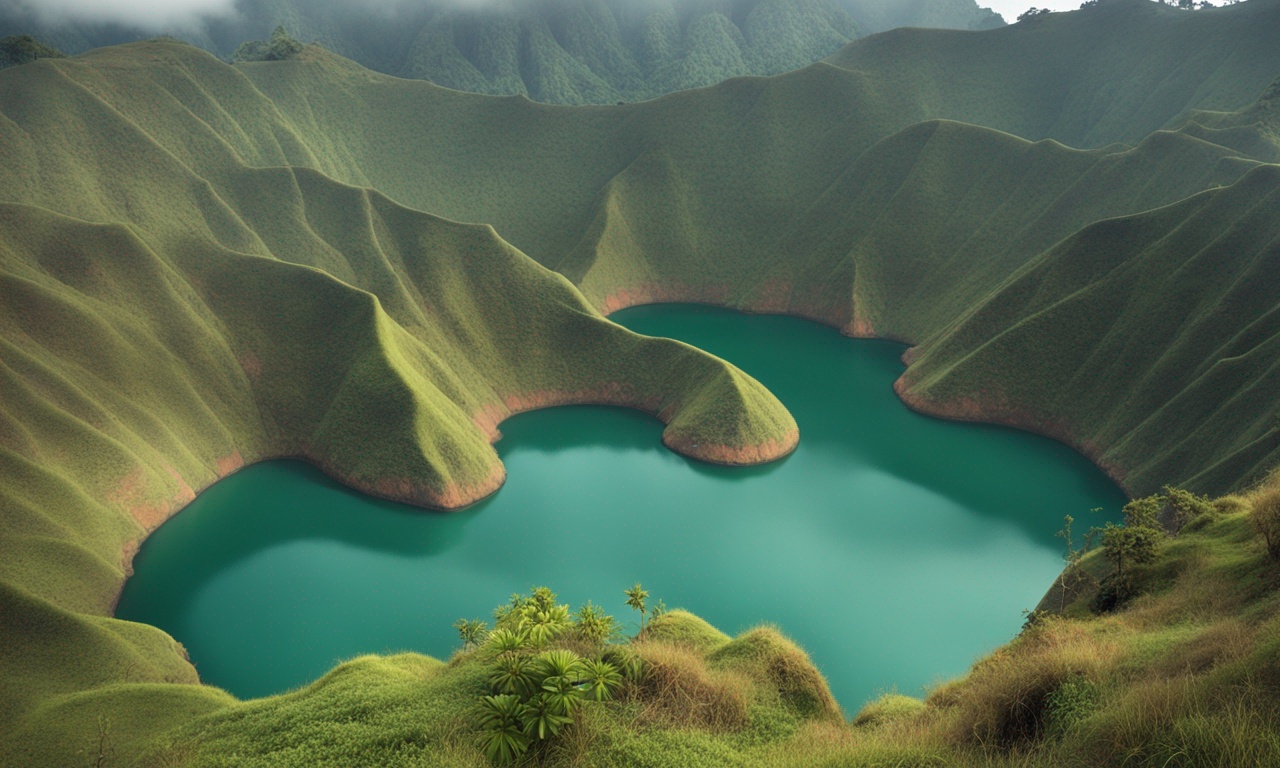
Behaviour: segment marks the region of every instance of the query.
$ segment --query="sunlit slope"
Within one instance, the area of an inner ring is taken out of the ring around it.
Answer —
[[[1004,418],[1054,434],[1066,434],[1090,448],[1090,453],[1138,487],[1154,487],[1163,478],[1177,477],[1202,487],[1229,487],[1274,465],[1280,457],[1275,403],[1280,401],[1280,312],[1274,287],[1280,283],[1280,166],[1258,167],[1231,187],[1206,192],[1168,208],[1093,224],[1044,254],[946,333],[914,351],[914,363],[897,386],[908,401],[956,417]]]
[[[1068,13],[1054,13],[983,33],[940,30],[900,29],[861,39],[825,60],[831,64],[863,72],[880,84],[895,111],[915,115],[915,119],[944,118],[976,123],[1030,138],[1052,138],[1077,147],[1099,147],[1116,141],[1134,143],[1156,129],[1174,127],[1194,109],[1237,109],[1252,100],[1280,71],[1280,1],[1257,0],[1191,13],[1145,0],[1102,0],[1098,6]]]
[[[1203,110],[1194,112],[1184,126],[1180,129],[1183,133],[1199,137],[1206,141],[1233,148],[1252,157],[1272,163],[1280,162],[1280,77],[1276,78],[1267,88],[1255,103],[1236,111],[1217,111]]]
[[[645,301],[687,299],[810,316],[855,333],[923,342],[944,330],[1038,255],[1092,222],[1165,206],[1212,187],[1232,184],[1258,162],[1249,156],[1267,144],[1214,141],[1197,123],[1180,132],[1156,132],[1129,149],[1078,151],[1049,140],[1035,143],[988,129],[940,120],[918,124],[874,141],[892,127],[858,106],[875,100],[862,75],[825,66],[769,80],[743,80],[626,109],[571,111],[509,101],[470,105],[463,97],[410,84],[379,82],[356,88],[355,75],[322,55],[293,65],[312,74],[293,78],[284,67],[245,69],[286,115],[305,114],[310,124],[299,132],[341,138],[343,103],[351,94],[368,114],[396,114],[390,122],[372,121],[342,146],[327,144],[325,156],[365,155],[362,170],[369,182],[421,207],[469,220],[484,220],[576,283],[593,303],[607,310]],[[1115,423],[1104,444],[1129,444],[1129,459],[1108,465],[1133,490],[1148,491],[1169,480],[1189,481],[1205,467],[1185,463],[1163,475],[1127,470],[1185,455],[1184,440],[1129,430],[1151,415],[1138,400],[1130,420]],[[1198,429],[1197,451],[1220,462],[1240,449],[1237,440],[1254,428],[1252,420],[1202,409],[1187,414],[1187,429]],[[1040,402],[1057,424],[1075,423],[1052,402],[1074,399],[1072,409],[1095,408],[1088,396],[1046,390]],[[1097,457],[1094,431],[1057,429],[1052,432]],[[377,158],[380,146],[397,146],[414,164],[394,166]],[[1196,394],[1204,406],[1240,394],[1229,386]],[[1195,341],[1185,354],[1206,363],[1216,359],[1216,347]],[[303,92],[326,69],[336,86]],[[990,417],[1033,428],[1036,423],[992,410]],[[1143,386],[1136,374],[1116,382],[1117,392]],[[442,169],[407,178],[405,167]],[[982,401],[977,384],[969,382],[973,400]]]
[[[1249,142],[1216,143],[1199,122],[1177,132],[1157,132],[1130,149],[1081,151],[955,122],[931,121],[900,129],[890,111],[873,109],[882,94],[864,74],[822,65],[774,79],[747,79],[623,108],[553,108],[520,99],[488,99],[379,75],[315,48],[296,61],[229,67],[192,48],[165,43],[104,50],[34,71],[20,82],[33,89],[57,88],[76,104],[76,116],[31,114],[44,131],[62,132],[66,142],[19,142],[57,182],[24,189],[25,200],[94,220],[128,220],[175,247],[192,231],[232,249],[306,263],[377,294],[384,309],[408,330],[425,325],[411,290],[370,246],[381,238],[364,224],[368,193],[326,185],[322,202],[309,203],[304,173],[267,166],[306,167],[451,219],[491,223],[502,237],[576,283],[591,304],[606,310],[650,300],[688,299],[809,316],[856,334],[928,342],[1047,249],[1092,222],[1165,206],[1212,187],[1231,184],[1256,165]],[[438,378],[448,399],[464,401],[502,377],[490,371]],[[166,165],[181,168],[163,195],[139,195],[132,168]],[[1205,450],[1229,453],[1245,425],[1214,418]],[[1134,436],[1140,451],[1179,452],[1184,447]],[[62,146],[106,144],[115,152],[75,155]],[[1088,431],[1061,435],[1082,448]],[[1199,346],[1194,353],[1211,361],[1214,349]]]
[[[304,456],[353,486],[386,496],[444,508],[463,505],[498,488],[504,473],[491,446],[497,422],[515,410],[564,402],[602,402],[641,407],[666,421],[666,444],[701,458],[738,464],[777,457],[796,444],[795,424],[774,397],[738,370],[685,344],[637,336],[603,319],[564,278],[534,263],[484,225],[463,225],[404,208],[375,191],[343,185],[313,170],[279,165],[291,153],[307,153],[281,123],[226,116],[237,95],[216,78],[242,83],[235,71],[200,53],[215,66],[210,81],[178,80],[140,94],[152,110],[125,115],[100,96],[119,85],[108,66],[24,67],[0,73],[0,198],[0,460],[5,480],[0,491],[0,597],[3,601],[0,730],[26,714],[92,694],[126,709],[156,707],[175,717],[226,702],[216,691],[135,684],[196,681],[177,644],[157,630],[107,619],[138,541],[203,487],[248,461],[279,455]],[[186,123],[205,124],[183,100],[244,139],[237,150]]]

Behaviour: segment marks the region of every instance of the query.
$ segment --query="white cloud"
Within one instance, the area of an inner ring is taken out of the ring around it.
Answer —
[[[225,16],[235,13],[235,0],[16,0],[16,6],[42,23],[49,24],[70,21],[97,23],[117,23],[152,30],[172,29],[192,26],[205,16]]]
[[[1047,8],[1057,12],[1075,10],[1079,8],[1083,0],[978,0],[978,6],[989,7],[1002,15],[1008,23],[1014,23],[1018,15],[1032,7]]]

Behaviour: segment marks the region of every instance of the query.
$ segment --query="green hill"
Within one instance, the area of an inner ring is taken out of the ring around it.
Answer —
[[[1007,131],[1026,138],[1052,138],[1074,147],[1101,147],[1114,142],[1135,143],[1157,129],[1178,127],[1194,110],[1235,110],[1252,101],[1280,71],[1280,50],[1273,43],[1280,31],[1280,5],[1272,0],[1253,0],[1219,8],[1190,12],[1144,0],[1102,0],[1098,5],[1074,12],[1043,15],[978,35],[957,31],[900,29],[856,41],[825,61],[866,74],[882,87],[898,112],[915,120],[944,117]]]
[[[649,99],[672,91],[710,85],[735,76],[774,74],[802,67],[833,53],[857,35],[857,23],[833,0],[623,0],[532,0],[528,2],[479,4],[416,2],[378,10],[321,0],[260,0],[238,3],[234,16],[209,15],[198,24],[164,30],[228,59],[245,40],[265,39],[280,24],[298,39],[317,42],[372,69],[401,77],[429,80],[454,89],[493,94],[520,94],[546,103],[601,104]],[[96,46],[147,39],[156,33],[89,23],[43,23],[17,9],[0,13],[0,32],[32,33],[76,54]]]
[[[184,39],[229,60],[243,41],[266,39],[281,24],[298,39],[318,43],[373,70],[401,77],[424,79],[455,89],[492,94],[520,94],[546,103],[597,104],[644,100],[673,91],[711,85],[734,76],[775,74],[802,67],[831,54],[858,35],[903,26],[975,29],[1001,26],[1000,17],[970,0],[643,0],[533,0],[515,3],[464,4],[441,1],[413,2],[371,12],[362,6],[319,0],[240,0],[234,14],[211,14],[194,23],[160,30],[131,29],[127,24],[80,21],[64,16],[49,21],[21,7],[0,9],[0,34],[33,34],[71,53],[150,38],[161,32]]]
[[[156,629],[108,618],[138,541],[203,487],[248,461],[301,455],[356,488],[421,504],[454,508],[496,489],[504,473],[490,445],[500,419],[521,409],[570,401],[636,405],[664,420],[667,445],[700,458],[737,463],[776,458],[796,444],[796,425],[772,395],[731,365],[678,342],[637,336],[609,322],[602,313],[643,301],[681,299],[808,316],[853,334],[887,336],[916,344],[898,390],[909,404],[940,414],[1014,424],[1054,435],[1083,450],[1139,494],[1171,482],[1216,494],[1244,487],[1279,459],[1275,418],[1266,405],[1280,399],[1275,323],[1277,152],[1271,81],[1266,56],[1213,58],[1223,39],[1206,34],[1203,49],[1152,93],[1194,94],[1093,111],[1070,129],[1104,148],[1080,150],[1044,138],[1065,125],[1054,103],[1017,100],[1031,67],[989,61],[1012,95],[979,78],[939,99],[930,85],[931,35],[956,47],[955,72],[990,55],[995,34],[1028,56],[1136,19],[1152,30],[1228,29],[1245,51],[1269,31],[1278,3],[1256,0],[1238,7],[1178,16],[1125,2],[982,33],[903,31],[853,44],[838,60],[774,78],[744,78],[623,107],[567,107],[480,96],[378,74],[314,46],[292,60],[230,66],[187,44],[151,41],[0,70],[0,617],[0,761],[65,763],[100,739],[98,714],[111,718],[113,745],[130,756],[168,728],[187,724],[208,739],[204,765],[244,749],[239,723],[262,734],[317,710],[350,719],[348,694],[323,682],[290,698],[240,705],[198,681],[180,646]],[[727,678],[687,654],[674,662],[690,676],[742,694],[737,730],[654,728],[669,762],[812,764],[814,742],[843,760],[873,760],[823,717],[752,715],[793,681],[747,664]],[[416,743],[402,705],[406,686],[437,674],[434,661],[368,662],[352,687],[380,686],[395,721],[359,733],[352,745]],[[1238,509],[1171,573],[1154,570],[1153,585],[1205,569],[1260,571],[1265,565]],[[893,729],[872,746],[944,765],[955,743],[985,754],[966,737],[946,741],[921,724],[907,742]],[[1233,647],[1257,669],[1271,651],[1270,602],[1249,592],[1249,638]],[[1112,661],[1131,651],[1145,671],[1143,631],[1189,632],[1174,608],[1155,616],[1136,606],[1133,646],[1105,645]],[[929,722],[974,725],[984,688],[944,689]],[[1035,141],[968,123],[1007,114]],[[1153,81],[1138,67],[1107,85],[1133,94]],[[614,728],[616,763],[648,750]],[[445,707],[470,685],[465,674],[440,685]],[[885,46],[910,42],[913,53],[890,71]],[[1128,137],[1127,118],[1177,130]],[[1248,540],[1251,548],[1218,560],[1205,553]],[[431,733],[451,732],[457,722],[436,712]],[[294,745],[296,762],[316,762],[309,749]],[[1102,87],[1082,74],[1079,94]],[[459,765],[476,755],[453,743]]]

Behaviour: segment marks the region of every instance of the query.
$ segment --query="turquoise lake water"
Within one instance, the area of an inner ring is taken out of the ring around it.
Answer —
[[[340,660],[361,654],[413,650],[445,658],[458,646],[453,620],[485,616],[512,593],[545,583],[575,606],[590,599],[633,623],[621,591],[638,581],[669,606],[687,608],[732,634],[763,622],[772,622],[810,651],[847,713],[886,689],[919,695],[927,685],[961,674],[975,659],[1011,638],[1062,567],[1062,541],[1054,536],[1067,513],[1077,518],[1076,530],[1118,518],[1124,495],[1086,459],[1054,441],[1004,428],[946,422],[911,413],[890,389],[902,368],[898,343],[846,339],[833,330],[794,318],[746,315],[687,304],[627,309],[611,317],[638,332],[681,339],[729,360],[768,386],[791,411],[801,429],[801,445],[789,458],[761,467],[731,468],[699,464],[662,447],[660,422],[637,411],[586,405],[524,413],[503,423],[499,449],[509,480],[496,495],[460,513],[440,514],[370,498],[344,488],[303,463],[275,460],[247,468],[214,485],[146,541],[120,600],[117,617],[158,625],[186,645],[203,681],[245,698],[280,692],[313,681]]]

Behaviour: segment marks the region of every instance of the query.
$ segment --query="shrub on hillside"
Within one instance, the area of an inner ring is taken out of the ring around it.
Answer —
[[[0,39],[0,68],[19,65],[43,58],[62,58],[66,55],[58,50],[41,42],[30,35],[15,35]]]
[[[1280,561],[1280,485],[1273,485],[1265,488],[1253,497],[1250,518],[1253,528],[1262,539],[1269,555],[1274,560]]]
[[[270,40],[266,41],[247,41],[241,44],[232,55],[232,61],[239,62],[277,61],[291,58],[302,51],[303,45],[287,33],[283,26],[278,26],[272,33]]]
[[[612,654],[605,644],[619,635],[616,620],[589,602],[574,615],[567,605],[557,603],[557,595],[546,587],[536,587],[526,596],[517,594],[494,611],[494,629],[488,632],[484,621],[463,619],[455,624],[464,643],[464,652],[473,645],[489,662],[488,684],[492,694],[481,697],[472,720],[479,733],[479,743],[489,760],[499,764],[511,764],[528,752],[554,739],[573,722],[576,712],[588,702],[612,699],[627,679],[637,680],[644,667],[630,657],[614,662],[622,654]]]
[[[1212,500],[1205,496],[1201,496],[1185,490],[1165,485],[1164,492],[1164,497],[1166,501],[1164,512],[1173,531],[1179,532],[1187,525],[1202,518],[1206,518],[1215,513],[1216,509]]]

